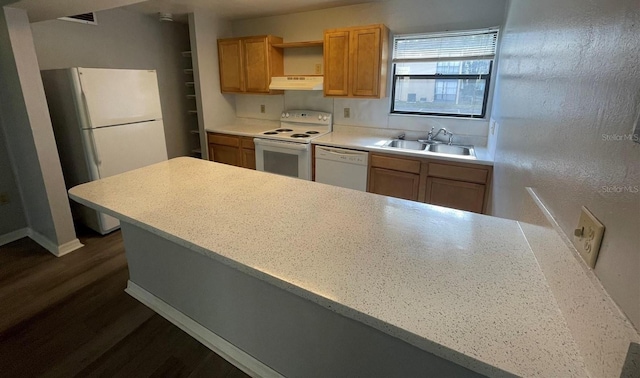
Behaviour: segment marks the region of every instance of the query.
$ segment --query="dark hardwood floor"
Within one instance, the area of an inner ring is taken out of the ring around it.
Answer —
[[[128,272],[121,235],[119,231],[104,237],[82,229],[79,236],[85,247],[60,258],[55,257],[31,240],[26,238],[0,247],[0,377],[93,377],[219,377],[237,378],[248,376],[160,316],[125,293]]]

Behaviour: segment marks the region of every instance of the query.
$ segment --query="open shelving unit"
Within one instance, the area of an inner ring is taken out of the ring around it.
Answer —
[[[185,58],[185,64],[186,68],[182,69],[185,76],[185,85],[187,89],[186,97],[189,101],[189,110],[186,111],[190,115],[197,115],[197,97],[195,91],[195,83],[191,51],[184,51],[180,54]],[[191,152],[191,156],[201,158],[202,156],[202,152],[200,146],[200,131],[197,117],[193,117],[190,119],[191,127],[189,133],[193,139]]]

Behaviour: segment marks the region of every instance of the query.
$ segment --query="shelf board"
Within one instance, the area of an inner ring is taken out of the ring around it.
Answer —
[[[318,41],[313,41],[293,42],[273,44],[272,45],[273,47],[282,48],[293,48],[314,47],[319,47],[323,46],[323,40],[316,40]]]
[[[193,82],[185,82],[185,85],[188,87],[192,87],[196,84]]]
[[[192,149],[191,152],[192,154],[201,155],[202,153],[201,149],[199,148],[195,148],[197,149]]]
[[[197,114],[197,110],[188,110],[187,113],[190,114]]]
[[[185,74],[193,74],[193,69],[185,69],[183,70]]]
[[[194,94],[190,94],[186,95],[187,99],[196,99],[196,95]]]
[[[181,53],[183,57],[191,57],[192,55],[191,56],[191,51],[184,51]]]
[[[199,130],[190,130],[190,133],[193,134],[199,134]]]

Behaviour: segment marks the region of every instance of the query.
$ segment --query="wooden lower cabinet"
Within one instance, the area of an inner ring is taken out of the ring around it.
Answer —
[[[255,170],[255,147],[252,138],[220,133],[208,133],[208,138],[209,160],[217,162]]]
[[[448,162],[425,158],[410,158],[391,155],[372,153],[370,159],[368,188],[369,192],[463,210],[479,213],[485,213],[487,200],[491,181],[492,167],[466,163]]]
[[[255,149],[247,149],[243,148],[241,152],[242,158],[242,167],[255,170],[256,169],[255,156]]]
[[[381,168],[374,167],[370,169],[369,192],[405,199],[417,201],[418,199],[420,176],[417,174],[397,171]]]
[[[446,179],[428,177],[426,181],[426,203],[479,213],[483,212],[484,199],[486,187],[485,185]]]

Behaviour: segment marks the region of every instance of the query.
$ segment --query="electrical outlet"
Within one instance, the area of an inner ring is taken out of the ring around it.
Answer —
[[[261,113],[265,113],[266,108],[265,105],[260,105],[260,111]]]
[[[319,63],[315,65],[315,74],[319,75],[322,74],[322,64]]]
[[[350,108],[344,108],[344,118],[350,118]]]
[[[2,192],[4,193],[0,193],[0,205],[4,205],[10,203],[8,193]]]
[[[578,225],[574,232],[574,243],[576,248],[589,267],[594,268],[595,266],[605,228],[586,207],[582,207],[582,209],[578,223]]]

